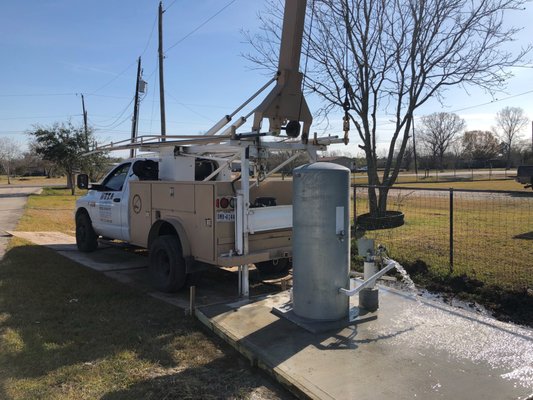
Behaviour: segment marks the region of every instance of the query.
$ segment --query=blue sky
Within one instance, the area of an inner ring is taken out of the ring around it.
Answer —
[[[139,134],[157,134],[159,130],[159,114],[157,69],[157,31],[156,20],[158,1],[92,0],[29,0],[25,1],[2,1],[0,5],[0,136],[14,137],[25,148],[28,138],[25,132],[35,124],[46,124],[71,118],[73,122],[82,122],[80,93],[84,93],[90,123],[97,129],[97,136],[101,142],[116,141],[128,138],[130,134],[132,105],[127,106],[133,98],[137,57],[142,54],[144,78],[149,84],[147,93],[141,103]],[[196,32],[166,52],[165,77],[168,134],[195,134],[206,130],[224,115],[230,112],[263,84],[268,78],[260,72],[250,69],[250,63],[239,55],[249,50],[240,30],[256,30],[258,26],[257,14],[264,6],[264,0],[175,0],[164,1],[165,50],[177,42],[226,5],[230,5]],[[468,129],[489,129],[494,123],[494,113],[506,106],[520,106],[533,117],[533,68],[517,68],[506,93],[496,96],[500,99],[529,91],[532,93],[458,112],[467,121]],[[482,92],[454,90],[447,94],[445,111],[454,111],[492,101],[491,97]],[[530,2],[525,12],[509,14],[508,24],[527,28],[517,37],[516,46],[533,40],[533,27],[527,27],[533,16],[533,6]],[[420,115],[444,109],[436,102],[431,102],[419,111]],[[340,134],[341,124],[333,117],[333,123],[327,133]],[[384,147],[387,143],[388,133],[385,125],[378,138]],[[353,132],[350,147],[338,149],[356,151],[357,137]],[[312,129],[321,132],[324,127],[316,126]],[[309,98],[312,108],[316,101]]]

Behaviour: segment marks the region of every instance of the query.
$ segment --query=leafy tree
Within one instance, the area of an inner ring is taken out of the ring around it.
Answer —
[[[511,154],[515,143],[519,136],[520,131],[528,125],[529,121],[523,109],[518,107],[505,107],[497,113],[496,118],[497,130],[505,145],[506,161],[506,167],[510,169],[511,159]]]
[[[443,112],[437,112],[422,117],[422,126],[419,138],[421,144],[437,162],[437,168],[442,169],[444,156],[459,133],[465,129],[466,125],[465,121],[456,114]]]
[[[35,151],[45,160],[52,162],[60,168],[67,175],[67,185],[70,189],[73,196],[75,193],[74,174],[79,169],[90,171],[101,170],[107,163],[107,157],[101,154],[86,156],[81,156],[88,151],[88,144],[93,142],[93,133],[91,129],[86,136],[83,128],[74,126],[70,121],[65,123],[55,123],[49,126],[35,126],[35,130],[28,132],[35,138]]]
[[[58,166],[54,162],[47,160],[43,159],[43,156],[37,152],[37,148],[39,147],[34,138],[33,137],[30,141],[28,146],[29,148],[27,156],[31,161],[31,165],[36,164],[42,168],[47,178],[50,178],[59,172],[60,174]]]
[[[502,48],[512,40],[518,29],[506,27],[502,22],[505,11],[523,9],[524,0],[435,0],[431,1],[409,0],[317,0],[309,3],[315,6],[308,13],[307,24],[313,23],[312,33],[308,28],[303,48],[309,61],[305,83],[308,89],[318,94],[324,100],[322,111],[324,116],[346,104],[349,108],[347,115],[354,125],[365,153],[370,185],[381,185],[380,189],[369,188],[369,204],[371,213],[378,216],[385,214],[389,189],[396,181],[409,139],[414,112],[431,98],[442,98],[446,89],[455,86],[477,86],[492,92],[502,88],[510,75],[505,69],[521,61],[531,48],[521,49],[515,56]],[[261,16],[263,31],[257,35],[248,37],[255,52],[247,57],[258,66],[267,68],[275,64],[274,44],[279,42],[281,1],[269,0],[269,9]],[[380,115],[386,115],[392,120],[393,130],[382,174],[378,174],[378,137]]]
[[[494,158],[499,154],[500,147],[498,139],[491,131],[483,131],[475,130],[465,132],[461,140],[463,149],[463,155],[466,157],[479,162],[486,162]]]
[[[14,161],[20,157],[20,153],[19,146],[15,140],[11,138],[7,137],[2,137],[0,140],[0,163],[4,171],[7,175],[8,184],[11,184],[10,177],[12,168]]]

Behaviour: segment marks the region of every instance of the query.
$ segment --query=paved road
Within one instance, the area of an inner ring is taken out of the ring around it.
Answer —
[[[16,227],[18,221],[22,215],[27,198],[30,194],[38,193],[43,189],[40,187],[24,187],[19,186],[15,187],[0,187],[0,259],[3,258],[9,238],[5,231],[12,230]]]

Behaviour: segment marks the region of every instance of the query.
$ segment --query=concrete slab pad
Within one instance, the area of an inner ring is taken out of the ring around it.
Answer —
[[[91,253],[85,253],[79,252],[76,246],[75,237],[59,232],[35,232],[9,231],[12,235],[29,241],[35,244],[44,246],[52,249],[70,259],[88,267],[101,272],[120,270],[129,270],[139,268],[146,268],[148,264],[147,258],[130,252],[108,246],[101,246],[95,251]]]
[[[483,399],[524,399],[533,394],[533,331],[432,301],[418,300],[391,289],[380,288],[380,307],[376,319],[327,333],[313,334],[285,319],[271,313],[272,307],[281,307],[290,301],[288,291],[247,302],[221,304],[197,308],[196,314],[201,321],[259,366],[269,372],[300,397],[315,399]],[[357,299],[353,299],[352,307],[357,305]]]

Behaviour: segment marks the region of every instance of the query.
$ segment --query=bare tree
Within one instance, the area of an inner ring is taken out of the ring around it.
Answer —
[[[7,175],[8,184],[11,184],[10,178],[11,172],[12,167],[15,160],[19,158],[21,153],[19,149],[20,145],[13,139],[8,137],[2,137],[0,140],[0,163],[4,171]]]
[[[309,61],[305,82],[308,89],[316,93],[324,100],[322,113],[327,114],[344,106],[348,107],[347,116],[354,124],[366,157],[370,185],[381,185],[380,189],[369,188],[370,211],[375,216],[385,215],[389,189],[396,181],[408,141],[414,112],[430,98],[442,98],[445,90],[450,87],[472,85],[492,92],[503,87],[510,74],[504,69],[520,62],[531,48],[524,48],[514,55],[503,49],[504,45],[511,41],[518,30],[502,25],[504,11],[523,9],[524,0],[393,0],[314,0],[311,5],[307,22],[313,29],[308,29],[303,48]],[[249,38],[255,52],[249,59],[267,67],[271,65],[273,44],[279,41],[279,20],[281,1],[270,0],[270,8],[262,17],[264,29],[260,34]],[[386,115],[391,121],[393,129],[382,175],[378,174],[377,139],[379,117]]]
[[[500,148],[497,137],[491,131],[482,131],[476,130],[474,131],[469,131],[465,132],[461,139],[463,150],[463,156],[474,161],[485,163],[498,155]]]
[[[414,158],[414,148],[411,142],[409,142],[404,151],[404,156],[402,162],[402,168],[408,171],[411,169],[411,164],[413,164]]]
[[[439,112],[423,116],[421,123],[422,125],[419,140],[421,144],[437,162],[436,168],[442,169],[444,156],[459,133],[462,133],[466,126],[466,122],[455,113]]]
[[[518,107],[505,107],[497,113],[496,117],[497,131],[505,145],[506,159],[506,167],[510,169],[511,159],[511,154],[516,140],[519,136],[520,131],[528,125],[529,121],[523,109]]]

